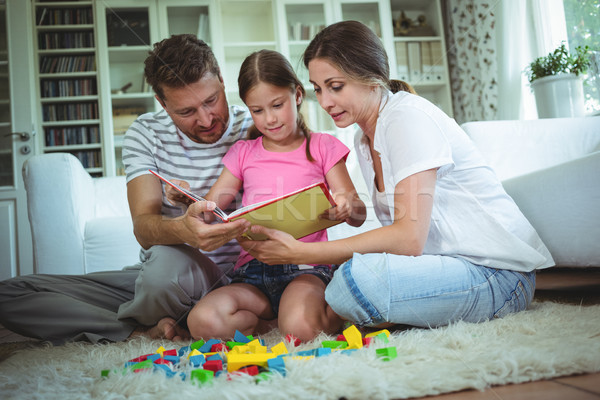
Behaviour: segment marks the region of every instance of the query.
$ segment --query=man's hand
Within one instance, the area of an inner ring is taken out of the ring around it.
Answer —
[[[172,205],[177,206],[188,206],[194,202],[194,201],[170,185],[166,184],[165,187],[165,192],[168,200]],[[183,188],[183,189],[190,190],[190,186],[188,182],[183,180],[173,179],[172,178],[171,182]]]
[[[243,219],[231,222],[214,224],[211,225],[204,222],[203,213],[212,211],[216,206],[215,202],[207,201],[199,201],[190,205],[186,213],[180,219],[182,220],[184,229],[181,233],[181,237],[184,242],[192,246],[205,251],[212,251],[220,247],[226,243],[240,236],[250,228],[251,223]]]

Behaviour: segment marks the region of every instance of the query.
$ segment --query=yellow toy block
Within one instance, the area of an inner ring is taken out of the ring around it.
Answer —
[[[382,329],[384,330],[381,330],[367,334],[366,333],[365,337],[375,337],[382,333],[384,333],[389,339],[390,335],[390,332],[386,329]]]
[[[160,346],[156,351],[156,353],[160,354],[161,356],[162,357],[163,357],[163,353],[167,350],[162,346]]]
[[[363,347],[362,336],[360,332],[356,326],[352,325],[343,331],[344,338],[345,338],[348,344],[348,349],[359,349]]]
[[[191,356],[202,355],[204,354],[202,353],[196,349],[193,350],[193,351],[188,354],[188,360]]]
[[[279,355],[288,353],[288,351],[286,347],[284,342],[280,342],[280,343],[276,345],[271,348],[272,353]]]
[[[249,351],[252,353],[257,354],[262,354],[267,353],[267,347],[259,344],[248,344]]]
[[[277,357],[277,355],[272,353],[256,354],[237,354],[230,351],[227,355],[227,368],[229,372],[235,371],[245,366],[250,365],[254,365],[266,367],[269,359]]]
[[[249,346],[247,345],[239,345],[232,348],[229,353],[238,354],[244,354],[249,352],[250,350]]]

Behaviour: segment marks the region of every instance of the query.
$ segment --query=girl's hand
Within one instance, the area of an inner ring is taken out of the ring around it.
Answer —
[[[194,202],[194,201],[177,190],[169,185],[165,185],[165,192],[168,200],[172,205],[177,206],[188,206]],[[187,190],[190,190],[190,184],[186,181],[175,179],[170,180],[175,184]]]
[[[363,223],[366,217],[366,209],[363,202],[358,197],[355,193],[335,193],[333,196],[337,206],[328,210],[320,216],[322,218],[337,221],[344,221],[352,226],[358,227]]]
[[[255,241],[241,237],[237,239],[241,246],[251,255],[260,261],[269,265],[286,264],[299,264],[303,262],[296,257],[302,254],[301,249],[303,242],[297,241],[294,237],[287,233],[273,229],[266,228],[262,226],[254,225],[250,228],[253,233],[258,233],[266,235],[269,239],[262,241]]]

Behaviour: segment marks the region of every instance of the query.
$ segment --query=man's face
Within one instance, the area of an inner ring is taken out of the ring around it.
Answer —
[[[181,88],[163,87],[164,101],[158,100],[180,130],[195,142],[208,144],[217,142],[227,129],[229,117],[228,105],[224,89],[224,85],[220,77],[211,73],[208,73],[198,81]]]

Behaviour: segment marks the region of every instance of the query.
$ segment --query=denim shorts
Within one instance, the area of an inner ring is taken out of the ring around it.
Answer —
[[[473,264],[461,258],[445,256],[429,255],[414,257],[384,254],[357,254],[337,269],[325,293],[326,301],[338,315],[358,325],[373,326],[385,322],[422,327],[432,327],[443,326],[456,321],[477,322],[497,318],[526,309],[532,300],[535,288],[535,272],[522,272],[492,268]]]
[[[267,265],[255,259],[237,268],[234,272],[231,283],[245,283],[253,285],[266,295],[270,302],[273,310],[276,316],[278,315],[278,310],[281,297],[287,285],[300,275],[309,274],[314,275],[321,279],[326,285],[331,281],[333,273],[332,268],[328,265],[321,265],[315,266],[290,264],[276,265]]]

